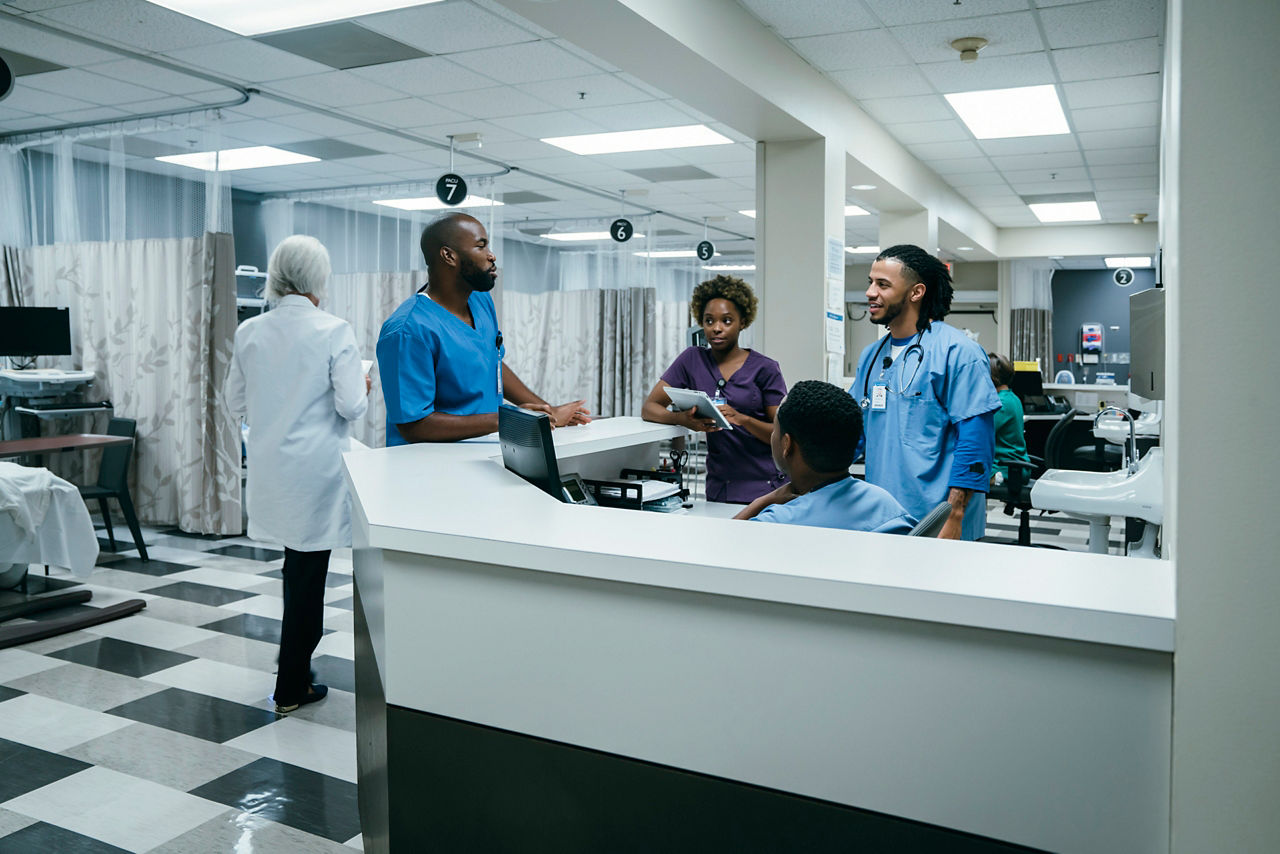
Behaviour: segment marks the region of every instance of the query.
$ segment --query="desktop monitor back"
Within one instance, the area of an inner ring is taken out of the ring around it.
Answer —
[[[72,354],[70,334],[69,309],[45,307],[0,307],[0,356],[19,356],[23,357],[65,355]]]
[[[506,468],[559,500],[564,501],[563,491],[552,439],[550,417],[545,413],[523,409],[504,403],[499,410],[499,435],[504,465]]]
[[[1044,391],[1042,375],[1039,370],[1025,371],[1019,370],[1014,372],[1013,378],[1010,382],[1010,388],[1019,398],[1027,409],[1036,410],[1049,410],[1053,408]]]

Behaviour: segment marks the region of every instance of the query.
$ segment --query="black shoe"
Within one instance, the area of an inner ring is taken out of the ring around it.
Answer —
[[[283,704],[277,703],[274,711],[278,714],[287,714],[297,710],[301,706],[320,701],[325,698],[328,692],[327,686],[319,683],[312,683],[307,692],[298,702],[290,704]]]

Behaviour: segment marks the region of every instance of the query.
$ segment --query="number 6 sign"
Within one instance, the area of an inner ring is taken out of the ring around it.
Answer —
[[[625,243],[632,237],[634,230],[631,222],[623,217],[612,222],[610,228],[610,234],[613,240],[620,243]]]

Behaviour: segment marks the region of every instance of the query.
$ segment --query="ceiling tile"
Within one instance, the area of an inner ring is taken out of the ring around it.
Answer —
[[[1085,160],[1091,166],[1098,166],[1119,164],[1158,163],[1159,156],[1157,147],[1138,147],[1134,148],[1117,148],[1085,151]]]
[[[519,140],[522,135],[486,121],[457,115],[453,120],[434,125],[405,128],[414,135],[439,141],[447,141],[448,134],[481,133],[485,144]]]
[[[422,175],[424,170],[422,162],[397,154],[382,154],[369,156],[349,158],[343,161],[344,165],[376,172],[389,173],[407,172],[413,174]]]
[[[994,172],[991,162],[986,157],[966,157],[954,159],[936,159],[930,162],[929,167],[943,176],[950,176],[984,172]]]
[[[469,3],[454,2],[427,5],[386,12],[356,19],[361,25],[433,54],[448,54],[526,42],[538,38],[530,30]]]
[[[611,74],[597,74],[584,77],[567,78],[529,83],[516,88],[565,110],[572,110],[600,106],[608,106],[652,100],[649,94]]]
[[[553,111],[554,107],[546,102],[507,86],[458,93],[447,93],[433,97],[433,101],[443,106],[454,110],[461,115],[483,118],[502,117]]]
[[[280,123],[310,131],[313,136],[333,137],[346,136],[360,132],[369,131],[367,127],[323,114],[313,112],[296,114],[279,119]]]
[[[221,125],[221,131],[228,140],[236,140],[254,145],[275,145],[280,143],[304,140],[311,136],[310,132],[262,119],[254,119],[240,122],[226,122]]]
[[[574,113],[558,111],[503,118],[494,118],[493,123],[532,140],[561,136],[603,132],[607,129],[598,123],[590,121]],[[546,146],[559,155],[564,155],[564,149]]]
[[[1082,157],[1078,150],[1038,154],[991,156],[991,162],[1002,171],[1009,171],[1039,169],[1058,170],[1082,166],[1084,162]]]
[[[125,59],[106,63],[95,64],[84,68],[85,71],[122,81],[144,83],[149,87],[173,95],[185,95],[209,90],[213,84],[207,80],[191,76],[140,60]]]
[[[525,43],[452,55],[452,59],[461,65],[508,84],[516,84],[561,78],[587,76],[599,72],[598,68],[550,42],[541,41]]]
[[[234,34],[204,22],[140,0],[95,0],[81,5],[54,8],[35,14],[35,18],[57,23],[98,39],[104,39],[147,51],[162,52],[174,49],[215,43],[226,40]]]
[[[519,140],[489,144],[487,142],[481,150],[483,154],[511,163],[518,163],[562,156],[565,152],[560,149],[535,140]]]
[[[898,123],[954,119],[955,115],[945,100],[936,95],[902,97],[864,100],[859,105],[874,118],[885,125]]]
[[[395,100],[349,107],[344,112],[394,128],[429,125],[447,121],[457,113],[452,110],[418,98],[401,98]]]
[[[224,115],[254,118],[275,118],[287,115],[298,114],[304,111],[304,108],[280,101],[263,94],[253,94],[248,102],[234,107],[223,109]]]
[[[1165,9],[1165,0],[1097,0],[1097,2],[1083,3],[1040,10],[1040,16],[1050,48],[1067,48],[1154,37],[1162,34]]]
[[[968,141],[972,139],[970,132],[957,120],[946,120],[927,122],[911,122],[894,125],[892,131],[894,137],[904,144],[912,144],[957,141]]]
[[[943,62],[926,63],[919,66],[921,72],[939,92],[951,93],[1047,84],[1056,82],[1053,70],[1045,53],[1041,52],[1004,56],[984,56],[976,63],[961,63],[956,55]]]
[[[353,74],[407,94],[422,95],[467,91],[495,86],[496,80],[458,65],[443,57],[427,57],[418,59],[372,66],[352,70]]]
[[[966,188],[966,192],[980,192],[988,194],[1013,194],[1003,176],[992,169],[991,171],[952,175],[945,179],[953,186]]]
[[[1127,178],[1132,177],[1154,177],[1158,175],[1159,165],[1155,160],[1147,163],[1133,164],[1099,165],[1090,167],[1089,172],[1095,180],[1102,179]]]
[[[0,28],[0,49],[14,50],[34,57],[66,66],[77,66],[120,59],[117,53],[89,46],[73,40],[39,30],[27,25],[23,25],[20,19],[5,17],[5,27]]]
[[[43,116],[75,110],[91,108],[94,104],[81,100],[53,94],[25,86],[19,80],[11,93],[3,103],[6,108]]]
[[[934,159],[951,159],[980,156],[982,152],[973,141],[957,141],[953,142],[926,143],[907,146],[908,150],[920,158],[926,161]],[[891,133],[894,128],[890,128]]]
[[[829,76],[857,100],[933,94],[934,87],[913,64],[893,67],[872,67],[834,72],[829,72]]]
[[[62,70],[31,75],[20,78],[20,84],[36,89],[102,105],[111,105],[156,98],[165,93],[152,89],[134,85],[114,78],[101,76],[82,69],[66,69]]]
[[[609,131],[618,131],[680,126],[692,123],[686,115],[665,102],[649,101],[635,104],[590,108],[577,110],[576,115],[601,126]]]
[[[183,64],[198,67],[235,80],[259,82],[333,72],[330,67],[246,38],[238,38],[213,44],[167,51],[166,55]]]
[[[345,71],[332,71],[325,73],[274,81],[269,86],[273,90],[327,107],[348,106],[381,102],[395,99],[401,93]]]
[[[1061,79],[1065,82],[1136,76],[1157,73],[1162,67],[1162,49],[1158,38],[1056,50],[1052,51],[1051,56],[1059,71]]]
[[[859,0],[739,0],[742,4],[784,39],[849,31],[878,28],[880,23]]]
[[[1016,155],[1078,150],[1078,144],[1071,134],[1059,134],[1033,137],[981,140],[978,145],[990,156]]]
[[[1155,200],[1159,197],[1151,191],[1146,189],[1128,190],[1100,190],[1096,194],[1099,201],[1116,202],[1130,202],[1150,200]]]
[[[1020,192],[1028,192],[1018,188],[1048,182],[1062,183],[1089,180],[1089,173],[1083,166],[1054,169],[1002,170],[1004,176],[1011,186]],[[1055,192],[1051,190],[1045,192]]]
[[[1162,95],[1162,74],[1153,73],[1139,76],[1074,82],[1065,84],[1063,88],[1069,107],[1075,109],[1145,102],[1160,102]]]
[[[377,132],[370,131],[341,137],[339,141],[372,149],[379,152],[390,153],[399,153],[420,148],[421,143],[399,137],[389,133]]]
[[[119,119],[128,115],[125,111],[112,107],[94,107],[86,109],[48,115],[51,124],[75,124],[85,122],[95,122]]]
[[[1011,182],[1011,186],[1016,193],[1026,196],[1037,195],[1051,195],[1071,193],[1091,193],[1094,189],[1094,184],[1086,178],[1078,180],[1061,180],[1051,181],[1047,180],[1023,183]]]
[[[621,73],[621,69],[594,55],[588,51],[565,39],[554,39],[553,43],[577,57],[594,66],[595,71],[613,74]]]
[[[804,58],[820,70],[827,71],[906,65],[910,64],[910,57],[886,30],[877,29],[793,39],[789,43]]]
[[[1077,132],[1100,131],[1138,127],[1158,126],[1160,122],[1160,110],[1158,102],[1145,102],[1135,104],[1077,109],[1071,111],[1071,123]]]
[[[1117,148],[1148,147],[1158,145],[1158,128],[1151,127],[1103,131],[1081,132],[1076,135],[1085,150],[1096,149]]]
[[[958,5],[949,2],[940,3],[935,0],[863,0],[866,4],[886,26],[939,21],[957,21],[961,24],[968,23],[965,19],[1005,12],[1023,11],[1028,8],[1028,0],[983,0],[979,2],[965,2]]]
[[[916,24],[890,28],[889,32],[902,43],[913,60],[921,63],[959,60],[959,54],[950,45],[951,40],[963,36],[977,35],[988,39],[988,45],[982,50],[980,63],[986,58],[995,56],[1027,53],[1043,50],[1044,45],[1032,13],[1024,11],[1000,15],[990,15],[968,19],[962,22],[944,21]]]
[[[189,98],[177,96],[169,96],[128,103],[119,107],[132,116],[189,108],[194,109],[200,107],[201,103]]]

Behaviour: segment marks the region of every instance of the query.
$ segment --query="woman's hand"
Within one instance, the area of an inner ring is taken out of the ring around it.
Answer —
[[[367,373],[364,377],[366,384],[366,395],[370,394],[372,383],[371,378]]]
[[[683,426],[696,432],[714,432],[720,429],[712,419],[699,416],[695,407],[687,410],[681,410],[674,412],[678,419],[675,423],[679,426]]]
[[[736,427],[745,427],[753,419],[739,412],[727,404],[722,404],[718,406],[719,411],[723,414],[730,424]]]

